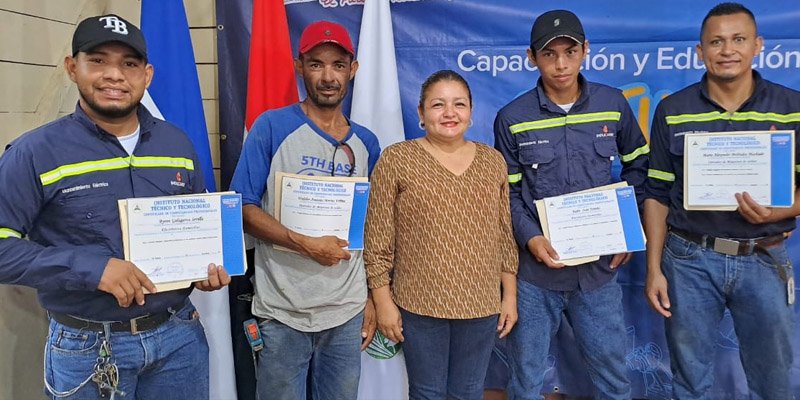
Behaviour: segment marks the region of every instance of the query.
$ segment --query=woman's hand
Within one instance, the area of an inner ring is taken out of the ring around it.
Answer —
[[[498,322],[497,330],[500,339],[508,335],[518,319],[517,302],[516,295],[504,295],[501,304],[501,311]]]
[[[403,342],[404,338],[402,334],[402,319],[399,309],[396,305],[391,297],[391,292],[388,285],[376,289],[372,289],[373,296],[377,317],[377,324],[380,331],[385,337],[397,343]]]

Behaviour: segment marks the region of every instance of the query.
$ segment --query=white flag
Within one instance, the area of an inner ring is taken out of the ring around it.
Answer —
[[[368,128],[377,135],[382,149],[394,143],[405,140],[396,63],[390,5],[390,0],[366,0],[364,4],[358,46],[359,69],[356,74],[351,112],[351,120]],[[399,400],[408,399],[408,386],[404,360],[400,346],[394,345],[377,332],[375,338],[366,351],[362,353],[362,364],[358,399],[363,400]]]
[[[355,79],[351,113],[351,120],[368,128],[377,135],[382,149],[394,143],[405,140],[393,35],[390,5],[390,0],[365,0],[363,8],[362,19],[357,52],[359,67]]]

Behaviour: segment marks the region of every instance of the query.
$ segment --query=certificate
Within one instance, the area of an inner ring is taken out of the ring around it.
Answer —
[[[187,287],[192,282],[206,279],[208,275],[208,264],[212,263],[223,266],[230,275],[244,275],[244,249],[241,207],[241,195],[228,192],[177,196],[126,199],[118,201],[123,238],[125,259],[132,262],[147,275],[160,291]]]
[[[311,237],[336,236],[349,242],[348,250],[361,250],[364,245],[364,226],[370,185],[366,177],[326,177],[279,173],[276,175],[275,218],[288,229]],[[277,245],[277,249],[287,250]]]
[[[576,265],[598,260],[598,256],[645,250],[645,240],[633,187],[622,184],[603,187],[544,199],[536,202],[544,233],[560,257],[558,261],[566,265]]]
[[[684,138],[684,209],[689,210],[724,211],[735,211],[738,206],[735,193],[747,192],[761,205],[773,207],[792,207],[795,188],[794,175],[795,154],[794,131],[748,131],[742,132],[697,133],[686,134]]]

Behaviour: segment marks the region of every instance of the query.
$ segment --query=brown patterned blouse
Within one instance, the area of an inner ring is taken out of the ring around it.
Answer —
[[[512,235],[506,164],[501,155],[491,147],[477,143],[475,158],[463,174],[456,176],[441,164],[416,141],[412,140],[392,145],[383,152],[371,176],[371,190],[365,232],[366,239],[364,255],[369,288],[378,288],[391,283],[394,301],[399,307],[417,314],[441,318],[462,319],[485,317],[500,312],[500,272],[516,273],[518,266],[517,248]]]

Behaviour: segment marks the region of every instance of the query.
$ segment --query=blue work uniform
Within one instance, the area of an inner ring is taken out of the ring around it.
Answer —
[[[656,108],[651,134],[653,151],[651,155],[647,186],[647,196],[669,206],[668,225],[686,232],[707,234],[715,237],[732,238],[756,238],[774,235],[793,230],[796,225],[794,217],[770,224],[752,225],[737,212],[711,211],[688,211],[683,208],[684,164],[684,136],[697,132],[719,132],[785,130],[800,131],[800,94],[796,91],[763,79],[758,72],[754,71],[755,89],[753,94],[735,113],[729,113],[709,97],[705,79],[665,98]],[[795,168],[795,181],[800,178],[800,172]],[[800,156],[800,146],[796,140],[796,153]]]
[[[508,167],[511,209],[514,233],[519,246],[518,299],[519,319],[508,340],[511,377],[508,387],[509,398],[540,398],[551,340],[566,314],[570,321],[595,389],[596,398],[629,399],[631,391],[625,363],[626,348],[618,338],[625,335],[621,288],[614,278],[616,273],[609,268],[610,255],[592,263],[553,269],[536,260],[526,245],[534,237],[543,234],[534,201],[613,183],[612,166],[617,158],[622,164],[621,177],[634,187],[640,200],[646,172],[649,148],[626,100],[620,91],[611,87],[586,81],[579,74],[580,96],[566,111],[546,96],[540,79],[536,88],[520,96],[500,110],[495,121],[495,145],[505,157]]]
[[[665,239],[660,268],[666,280],[672,316],[665,320],[666,335],[673,375],[672,398],[706,399],[712,392],[719,326],[726,309],[730,311],[738,340],[740,355],[750,390],[765,399],[791,398],[792,344],[795,338],[790,278],[794,275],[782,236],[796,227],[795,217],[765,224],[750,224],[736,211],[688,211],[683,208],[684,164],[684,141],[687,136],[699,132],[726,132],[800,129],[800,92],[769,82],[753,71],[754,92],[736,111],[729,112],[710,97],[706,78],[663,99],[656,108],[651,135],[652,150],[646,186],[647,197],[668,206],[667,224],[671,230]],[[800,177],[795,166],[795,181]],[[796,142],[795,157],[800,156]]]
[[[515,237],[521,249],[518,278],[549,290],[573,290],[577,288],[588,290],[601,286],[613,278],[614,273],[608,266],[611,257],[601,257],[600,261],[574,268],[551,269],[535,259],[527,249],[528,240],[543,233],[534,201],[612,183],[612,164],[617,157],[622,163],[621,179],[635,187],[637,198],[641,203],[644,193],[643,184],[646,177],[649,147],[625,98],[618,89],[587,81],[580,75],[581,94],[567,113],[544,94],[541,79],[537,87],[521,95],[499,111],[494,124],[496,147],[506,158],[511,192],[511,210]]]
[[[36,288],[42,307],[53,313],[61,313],[97,321],[124,321],[148,314],[164,312],[170,307],[179,308],[185,303],[190,289],[147,295],[145,305],[122,308],[111,294],[96,290],[109,258],[124,259],[122,239],[117,199],[171,195],[204,192],[205,186],[193,146],[186,135],[177,127],[151,116],[144,107],[138,107],[140,138],[132,154],[128,154],[116,138],[93,123],[78,105],[75,112],[31,131],[12,141],[0,159],[0,258],[0,282]]]

